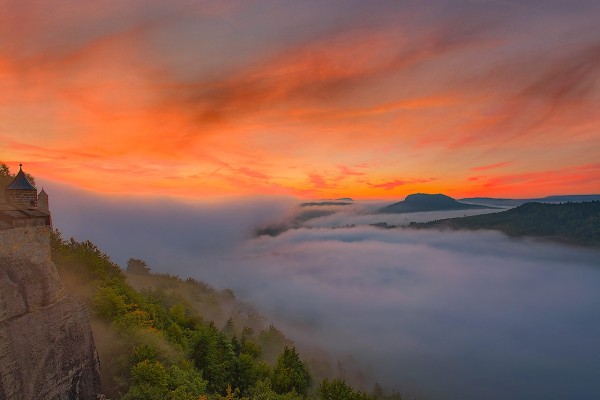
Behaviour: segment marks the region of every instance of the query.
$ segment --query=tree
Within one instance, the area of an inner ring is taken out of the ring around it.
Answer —
[[[150,273],[150,269],[145,261],[138,259],[130,258],[127,262],[127,269],[126,267],[127,272],[141,274],[148,274]]]
[[[359,391],[355,391],[352,387],[346,384],[343,380],[337,379],[330,381],[325,378],[319,387],[318,391],[319,399],[322,400],[375,400],[375,398]]]
[[[272,385],[275,392],[281,394],[287,393],[293,390],[302,396],[306,396],[308,387],[311,380],[308,370],[300,358],[294,347],[290,348],[286,346],[283,353],[278,358],[273,372],[272,381]]]
[[[196,400],[201,394],[205,393],[206,383],[198,372],[190,368],[186,369],[173,365],[167,368],[158,361],[143,360],[135,365],[132,369],[131,373],[132,377],[132,384],[129,390],[122,399],[127,400]]]
[[[10,177],[10,170],[8,166],[4,163],[0,163],[0,177]]]
[[[208,325],[203,325],[196,334],[195,343],[192,348],[192,358],[196,367],[202,371],[204,378],[208,380],[208,388],[211,393],[225,393],[227,386],[231,383],[237,360],[230,340],[211,323]]]
[[[271,382],[267,379],[257,381],[255,385],[249,390],[249,395],[251,399],[256,400],[300,400],[303,398],[294,392],[283,394],[277,394],[274,390],[273,392]]]
[[[385,393],[383,389],[379,383],[377,382],[376,381],[372,390],[372,396],[376,399],[382,399],[385,397]]]
[[[294,343],[290,340],[280,331],[273,325],[271,324],[268,329],[263,330],[258,334],[257,342],[260,346],[262,350],[262,356],[265,361],[272,363],[276,362],[277,357],[285,346],[292,347]]]
[[[169,377],[166,369],[160,362],[145,360],[135,365],[132,369],[132,385],[129,391],[123,398],[125,400],[160,400],[165,399],[168,389]]]
[[[236,334],[235,324],[234,323],[232,318],[230,317],[227,321],[222,331],[224,334],[231,338]]]

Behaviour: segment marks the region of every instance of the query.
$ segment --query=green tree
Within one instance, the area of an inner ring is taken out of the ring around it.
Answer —
[[[287,338],[284,334],[271,324],[268,329],[262,330],[259,334],[257,340],[262,350],[261,354],[263,358],[270,363],[274,363],[284,347],[286,346],[291,347],[293,346],[293,342]]]
[[[375,398],[359,391],[354,390],[351,386],[347,385],[343,380],[337,379],[331,381],[324,379],[318,389],[318,395],[320,400],[375,400]]]
[[[170,316],[175,322],[181,326],[186,326],[189,322],[188,318],[186,314],[186,309],[185,305],[181,303],[178,303],[173,305],[173,306],[169,308],[169,314]]]
[[[290,348],[286,346],[283,352],[278,358],[273,371],[272,380],[272,385],[275,392],[281,394],[287,393],[294,390],[302,396],[306,396],[308,387],[311,380],[308,370],[300,358],[294,347]]]
[[[295,391],[283,394],[279,394],[274,391],[272,387],[271,383],[269,379],[264,379],[256,382],[254,386],[250,388],[248,393],[250,398],[253,400],[301,400],[302,396],[298,395]]]
[[[240,354],[236,360],[232,377],[232,386],[239,388],[242,393],[246,393],[249,388],[255,383],[258,377],[259,373],[257,370],[254,359],[249,355],[245,354]]]
[[[0,176],[10,176],[10,170],[8,166],[5,163],[1,162],[0,165]]]
[[[206,393],[207,382],[202,377],[200,373],[192,367],[186,368],[181,368],[175,365],[171,365],[167,370],[169,377],[169,389],[170,391],[168,399],[173,400],[194,400],[198,399],[200,395]]]
[[[234,323],[232,318],[230,317],[227,321],[222,331],[223,331],[224,334],[231,338],[232,337],[236,334],[235,324]]]
[[[228,385],[232,383],[233,374],[237,363],[235,355],[230,340],[211,323],[201,327],[196,333],[195,341],[192,351],[192,358],[196,367],[202,371],[204,378],[208,380],[208,390],[213,393],[224,393]]]
[[[161,363],[157,361],[143,360],[132,367],[131,376],[132,384],[128,391],[123,398],[123,400],[196,400],[201,394],[205,393],[206,383],[198,372],[190,368],[186,369],[173,365],[167,368]]]
[[[148,274],[150,273],[150,269],[145,261],[139,259],[131,258],[127,261],[127,272],[131,273],[144,274]]]
[[[132,385],[129,390],[123,398],[123,400],[164,400],[167,396],[168,390],[169,376],[166,369],[160,362],[145,360],[137,364],[132,369]]]
[[[118,289],[113,286],[106,285],[101,287],[98,289],[94,298],[94,308],[98,316],[108,321],[115,319],[126,314],[130,308],[126,298]]]

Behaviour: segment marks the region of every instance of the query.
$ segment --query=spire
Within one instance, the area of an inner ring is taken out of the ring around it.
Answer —
[[[11,183],[11,184],[6,187],[7,190],[35,190],[37,194],[37,189],[31,183],[27,178],[25,174],[22,169],[22,164],[19,164],[20,168],[19,172]]]
[[[42,188],[41,192],[38,194],[37,198],[38,210],[47,213],[49,213],[49,199],[47,194],[43,188]]]

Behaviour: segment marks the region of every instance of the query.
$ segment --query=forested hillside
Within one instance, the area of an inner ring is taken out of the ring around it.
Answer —
[[[92,315],[92,324],[101,364],[102,390],[109,398],[130,400],[255,399],[401,399],[400,394],[386,395],[377,384],[371,395],[354,389],[342,380],[316,372],[319,368],[303,359],[290,340],[273,325],[265,326],[265,320],[250,307],[237,301],[230,290],[217,291],[205,283],[191,279],[183,280],[175,276],[154,274],[142,260],[129,259],[127,271],[123,270],[89,241],[64,240],[58,232],[54,232],[52,239],[52,256],[70,292],[86,302]]]
[[[569,243],[591,246],[600,246],[600,201],[556,204],[527,203],[515,208],[502,212],[473,216],[440,220],[424,223],[411,223],[410,228],[439,228],[462,229],[488,229],[499,230],[510,236],[528,236],[556,240]]]

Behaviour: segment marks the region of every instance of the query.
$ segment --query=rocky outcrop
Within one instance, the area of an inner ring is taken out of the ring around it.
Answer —
[[[0,400],[49,399],[95,399],[100,388],[98,359],[94,345],[87,311],[84,305],[66,295],[62,282],[55,267],[50,258],[50,239],[47,227],[13,229],[0,231]]]

